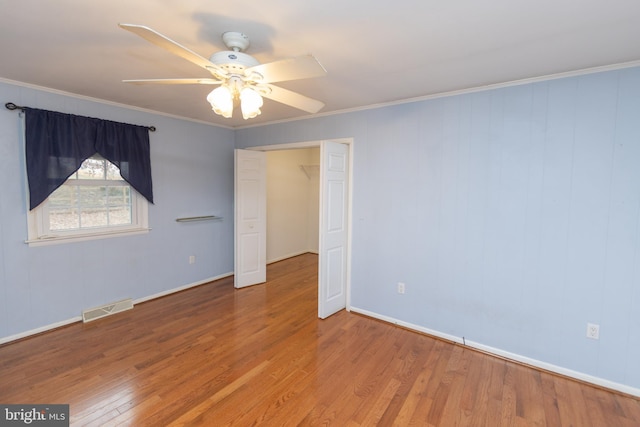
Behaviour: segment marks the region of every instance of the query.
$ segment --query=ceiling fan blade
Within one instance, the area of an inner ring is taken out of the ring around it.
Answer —
[[[262,96],[310,113],[315,113],[324,107],[324,103],[320,101],[313,99],[292,91],[273,85],[264,85],[265,90],[260,92]]]
[[[177,79],[138,79],[122,80],[126,83],[139,84],[167,84],[171,85],[180,84],[200,84],[211,85],[224,83],[222,81],[208,78],[179,78]]]
[[[119,23],[120,27],[137,35],[156,45],[201,67],[222,76],[227,75],[226,71],[200,55],[146,26],[131,24],[125,24]]]
[[[317,59],[311,55],[305,55],[299,57],[291,58],[272,62],[258,65],[245,70],[245,75],[250,78],[253,73],[257,73],[263,78],[254,80],[260,83],[269,83],[325,76],[327,73],[323,66],[319,63]]]

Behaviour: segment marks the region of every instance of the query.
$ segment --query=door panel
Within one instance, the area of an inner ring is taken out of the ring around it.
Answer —
[[[344,270],[343,258],[344,260],[344,252],[342,247],[338,247],[327,251],[326,269],[327,273],[327,300],[331,301],[335,298],[340,298],[343,293],[342,283],[343,283],[342,273]]]
[[[320,318],[325,318],[346,307],[348,274],[347,261],[348,252],[347,248],[348,240],[348,145],[327,141],[323,141],[321,145],[320,210],[319,289],[318,313]]]
[[[258,151],[244,150],[235,150],[235,267],[234,286],[238,288],[265,282],[266,278],[266,153]]]

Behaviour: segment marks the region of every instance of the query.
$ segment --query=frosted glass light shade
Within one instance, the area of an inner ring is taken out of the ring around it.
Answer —
[[[227,86],[220,86],[209,93],[207,97],[207,101],[211,104],[214,113],[218,114],[226,118],[232,117],[233,109],[233,95]]]
[[[248,87],[246,87],[241,90],[240,94],[241,108],[244,120],[248,119],[253,118],[261,114],[260,108],[263,104],[263,100],[259,93]]]

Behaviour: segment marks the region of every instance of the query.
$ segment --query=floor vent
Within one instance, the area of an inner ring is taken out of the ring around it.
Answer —
[[[91,321],[104,317],[117,313],[128,310],[133,308],[133,302],[130,298],[124,300],[85,310],[82,313],[82,318],[84,323]]]

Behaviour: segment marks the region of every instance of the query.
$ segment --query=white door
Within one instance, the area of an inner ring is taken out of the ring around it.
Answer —
[[[265,282],[266,278],[266,153],[260,151],[242,150],[236,149],[235,154],[235,235],[234,287],[239,288]]]
[[[349,164],[348,145],[329,141],[323,141],[321,145],[320,180],[320,224],[319,247],[319,273],[318,314],[320,318],[325,318],[345,308],[347,299],[348,263],[348,230]]]

